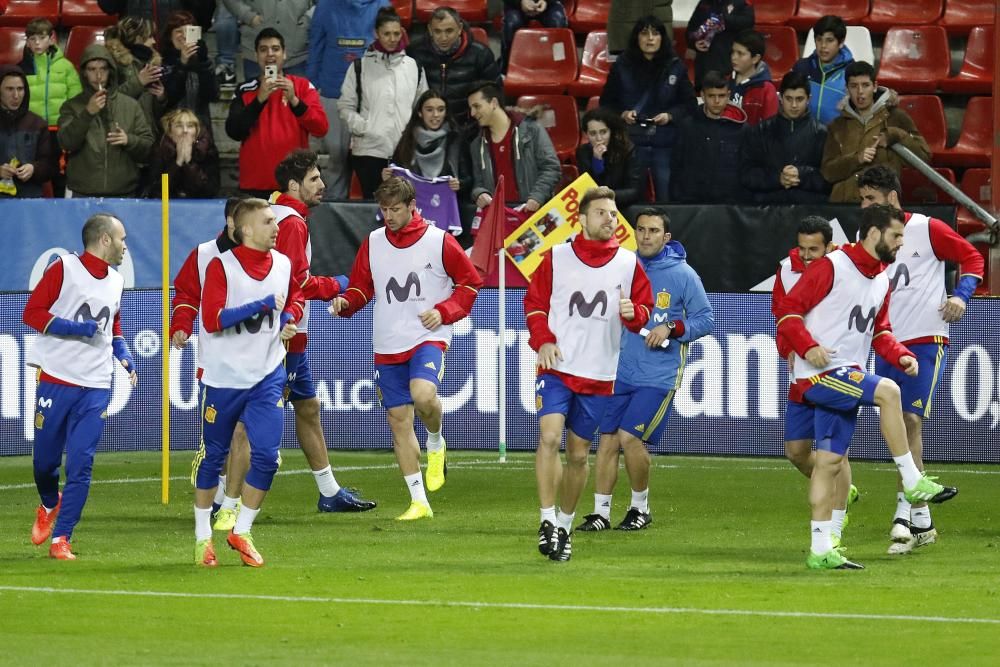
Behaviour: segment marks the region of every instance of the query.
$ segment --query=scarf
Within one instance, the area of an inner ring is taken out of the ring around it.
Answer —
[[[370,48],[381,53],[392,54],[403,52],[408,44],[408,37],[404,30],[402,37],[395,50],[391,51],[391,52],[386,49],[382,45],[377,39],[372,43]]]
[[[432,178],[440,176],[445,166],[448,131],[447,126],[443,125],[437,130],[430,130],[420,126],[414,127],[414,134],[415,142],[413,160],[422,176]]]

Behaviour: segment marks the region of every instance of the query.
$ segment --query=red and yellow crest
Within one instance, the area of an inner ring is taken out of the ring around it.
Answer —
[[[863,372],[857,371],[851,371],[848,376],[850,381],[856,383],[860,383],[864,379],[865,375]]]
[[[667,309],[670,307],[671,299],[671,294],[664,290],[657,293],[656,296],[655,307],[658,309]]]

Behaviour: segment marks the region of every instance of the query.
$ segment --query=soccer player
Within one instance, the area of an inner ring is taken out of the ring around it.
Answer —
[[[541,520],[537,539],[539,552],[554,561],[568,561],[572,555],[571,534],[576,505],[587,480],[589,446],[613,394],[624,327],[638,334],[650,318],[652,299],[649,281],[634,253],[620,247],[613,233],[619,224],[614,191],[604,186],[588,190],[580,200],[578,214],[581,231],[571,244],[560,244],[547,253],[531,279],[524,300],[525,319],[530,333],[529,344],[537,353],[536,406],[540,431],[535,465]],[[564,428],[566,432],[566,467],[558,458]],[[561,490],[560,509],[556,510],[556,496]]]
[[[815,406],[813,435],[817,449],[810,481],[811,525],[812,543],[806,566],[813,569],[863,569],[861,565],[848,560],[831,540],[832,514],[837,490],[860,405],[878,405],[882,433],[903,480],[904,494],[909,501],[943,502],[958,494],[955,488],[942,486],[919,471],[908,448],[898,385],[890,379],[865,372],[866,362],[871,348],[905,374],[916,376],[919,369],[915,355],[895,340],[889,322],[889,279],[884,266],[894,260],[903,242],[904,214],[893,206],[877,205],[863,210],[859,240],[814,261],[779,306],[778,334],[786,337],[795,352],[791,363],[795,400],[804,399]]]
[[[210,518],[219,473],[228,452],[237,421],[243,421],[250,445],[250,466],[243,489],[242,504],[227,541],[247,566],[260,567],[265,562],[255,547],[250,531],[278,467],[278,456],[283,424],[283,394],[286,378],[283,362],[285,355],[284,342],[293,338],[303,307],[301,292],[294,279],[288,258],[273,250],[278,232],[274,214],[266,200],[248,199],[240,203],[234,212],[235,238],[241,245],[209,261],[202,294],[202,316],[205,334],[200,341],[202,356],[202,442],[195,464],[195,564],[210,567],[217,565]]]
[[[679,242],[671,238],[669,217],[662,209],[646,208],[637,215],[635,228],[639,261],[651,284],[654,301],[650,325],[655,324],[646,334],[624,330],[613,396],[609,402],[600,425],[601,436],[596,457],[595,513],[587,515],[577,530],[594,531],[609,529],[613,490],[617,479],[620,449],[624,451],[625,464],[631,484],[632,494],[628,512],[615,529],[632,531],[646,528],[652,521],[648,503],[650,459],[647,446],[658,442],[666,427],[674,395],[681,382],[689,343],[711,332],[714,325],[714,314],[700,279],[686,261],[686,251]]]
[[[833,231],[829,221],[819,216],[807,216],[801,220],[797,232],[797,244],[779,264],[772,295],[772,311],[776,317],[784,297],[797,283],[808,265],[813,261],[825,256],[837,247],[832,243]],[[815,455],[812,451],[814,428],[814,406],[798,398],[790,385],[785,417],[785,455],[806,478],[811,478]],[[843,457],[844,469],[838,477],[838,488],[832,516],[831,534],[835,547],[839,544],[847,519],[847,507],[858,498],[857,488],[852,484],[852,475],[848,457]],[[776,339],[779,355],[789,362],[790,369],[794,351],[786,338],[779,335]]]
[[[437,394],[444,368],[444,354],[451,340],[451,325],[468,315],[483,281],[454,237],[425,222],[416,209],[414,188],[410,182],[400,177],[389,177],[374,193],[386,226],[373,231],[362,244],[353,265],[348,289],[331,302],[330,313],[348,318],[377,296],[373,320],[373,341],[377,388],[392,433],[395,456],[411,496],[409,508],[396,519],[406,521],[434,517],[420,472],[420,449],[414,430],[414,412],[428,429],[426,489],[434,492],[444,486],[446,473],[446,443],[442,435],[442,406]]]
[[[33,544],[40,545],[52,536],[49,557],[61,560],[76,560],[70,541],[88,496],[95,452],[105,424],[116,360],[128,373],[132,387],[138,382],[133,360],[121,332],[120,309],[124,280],[114,268],[122,262],[126,249],[126,232],[121,220],[107,213],[96,213],[87,220],[82,228],[83,255],[65,254],[50,265],[28,299],[22,316],[25,324],[42,334],[35,342],[27,363],[38,368],[37,403],[33,457],[34,480],[41,500],[31,534]],[[60,469],[65,451],[65,481],[62,494],[59,490]]]
[[[907,442],[917,468],[923,471],[922,450],[922,424],[930,415],[933,396],[944,371],[948,346],[949,324],[959,320],[983,275],[984,259],[977,250],[943,221],[920,214],[906,213],[904,237],[905,249],[887,269],[892,293],[889,316],[896,337],[913,352],[919,363],[920,372],[914,377],[898,373],[881,359],[876,359],[875,372],[896,382],[900,387]],[[891,528],[889,554],[906,554],[914,548],[935,542],[938,534],[931,520],[930,509],[925,502],[910,503],[899,486],[897,505]],[[858,184],[862,207],[886,203],[900,208],[900,183],[896,174],[885,166],[873,166],[861,173]],[[945,262],[953,262],[959,264],[959,278],[952,295],[948,296],[945,289]]]

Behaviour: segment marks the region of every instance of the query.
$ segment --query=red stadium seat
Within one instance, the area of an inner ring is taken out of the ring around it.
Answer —
[[[935,95],[902,95],[899,100],[899,107],[912,118],[920,133],[927,142],[932,152],[937,153],[945,149],[947,138],[947,125],[941,98]]]
[[[797,13],[790,19],[789,24],[800,30],[807,30],[813,27],[817,20],[825,15],[834,15],[839,16],[849,25],[862,23],[869,11],[869,0],[800,0]]]
[[[82,25],[108,26],[116,23],[116,17],[105,13],[99,6],[96,0],[61,0],[60,25],[67,27]]]
[[[359,180],[357,174],[352,172],[352,173],[349,191],[349,200],[363,200],[364,198],[363,191]]]
[[[914,25],[927,25],[936,23],[943,13],[944,0],[911,0],[904,2],[897,0],[872,0],[871,10],[868,18],[863,22],[872,32],[883,33],[892,27]]]
[[[878,83],[899,92],[914,93],[935,93],[939,81],[948,77],[950,66],[951,55],[945,30],[939,26],[919,26],[906,28],[890,28],[884,42],[877,77]]]
[[[26,38],[23,27],[0,27],[0,64],[11,65],[16,65],[20,63],[24,56],[24,50],[26,43]]]
[[[516,31],[512,44],[507,76],[504,82],[504,92],[512,97],[528,94],[561,94],[577,75],[577,54],[573,32],[566,28],[524,28]]]
[[[4,14],[0,15],[0,26],[26,26],[29,21],[35,18],[46,18],[55,25],[58,21],[59,13],[59,0],[10,0],[7,10]]]
[[[988,210],[991,209],[991,174],[990,169],[974,169],[965,170],[961,183],[961,190],[968,196]],[[985,230],[985,224],[964,207],[959,207],[957,214],[957,225],[959,232],[964,235]]]
[[[80,60],[86,47],[96,42],[103,43],[104,39],[104,27],[96,26],[79,25],[72,28],[69,33],[64,51],[65,56],[79,69],[80,65]]]
[[[588,100],[585,110],[586,111],[596,108],[600,107],[600,95],[596,96],[591,96]]]
[[[995,32],[993,26],[978,26],[972,29],[968,39],[963,63],[958,75],[940,81],[939,86],[944,92],[967,94],[990,94],[992,90],[993,79],[995,74],[994,69]]]
[[[579,172],[577,166],[568,164],[564,164],[561,166],[562,176],[554,191],[557,193],[577,179],[579,176]]]
[[[974,27],[994,24],[996,8],[996,0],[946,0],[944,13],[939,24],[945,27],[950,34],[966,34]]]
[[[583,51],[579,77],[568,86],[568,91],[571,95],[582,98],[600,94],[605,84],[610,67],[608,60],[607,31],[595,31],[588,34]]]
[[[455,9],[466,22],[481,23],[488,21],[487,0],[449,0],[445,2],[438,0],[415,0],[415,18],[423,24],[429,21],[431,13],[439,6],[449,6]]]
[[[474,41],[478,42],[489,47],[489,38],[485,29],[481,27],[469,27],[470,35]]]
[[[687,67],[689,80],[694,83],[695,77],[694,56],[687,57],[688,46],[686,39],[686,28],[682,26],[674,27],[674,48],[676,55],[684,61]]]
[[[540,105],[546,108],[538,122],[547,130],[561,162],[566,161],[573,158],[580,139],[579,115],[575,99],[567,95],[523,95],[518,98],[517,103],[518,108],[527,109]]]
[[[607,26],[611,0],[577,0],[575,9],[570,16],[568,7],[566,8],[570,26],[576,33],[587,33],[599,30],[605,30]]]
[[[411,27],[413,16],[413,0],[391,0],[392,5],[401,19],[404,27],[407,28]]]
[[[761,26],[756,29],[766,38],[766,48],[764,56],[764,60],[770,67],[772,74],[772,79],[776,82],[780,82],[781,78],[792,68],[798,59],[799,55],[798,37],[794,28],[787,26]]]
[[[754,4],[755,16],[755,22],[757,26],[770,25],[784,25],[796,12],[798,4],[798,0],[766,0],[763,2],[758,2]]]
[[[953,166],[982,167],[989,166],[993,143],[992,97],[974,97],[969,99],[963,118],[959,139],[955,146],[946,149],[934,155],[934,164]]]
[[[936,204],[949,205],[954,203],[953,198],[947,194],[916,169],[906,168],[901,170],[900,178],[902,189],[902,200],[907,205],[932,205]],[[938,168],[934,170],[951,183],[956,184],[955,174],[951,168]]]

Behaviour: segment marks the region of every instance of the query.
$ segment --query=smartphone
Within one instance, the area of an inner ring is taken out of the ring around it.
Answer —
[[[276,80],[278,73],[278,69],[276,65],[265,65],[264,70],[264,76],[266,80]]]
[[[197,25],[186,25],[184,28],[185,44],[195,44],[201,40],[202,34],[202,27]]]

